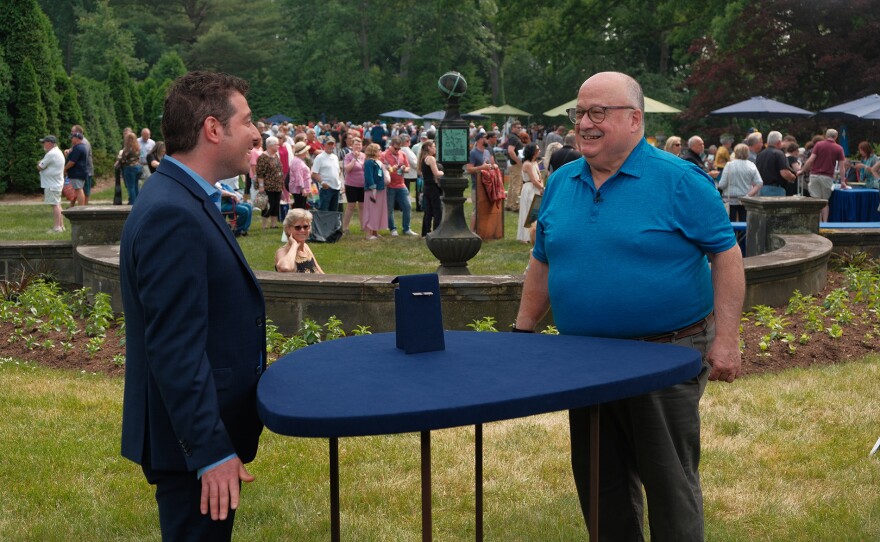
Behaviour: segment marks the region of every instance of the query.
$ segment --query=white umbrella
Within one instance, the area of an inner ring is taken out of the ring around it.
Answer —
[[[645,113],[680,113],[681,110],[645,96]],[[573,108],[577,106],[577,100],[576,98],[559,106],[543,113],[546,116],[550,117],[567,115],[566,109]]]

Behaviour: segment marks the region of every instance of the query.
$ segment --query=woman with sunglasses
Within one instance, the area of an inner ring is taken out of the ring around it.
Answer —
[[[314,255],[306,243],[310,233],[311,224],[313,217],[311,213],[305,209],[295,208],[288,213],[283,222],[283,227],[288,239],[287,243],[277,250],[275,256],[275,270],[279,272],[286,272],[324,274]]]

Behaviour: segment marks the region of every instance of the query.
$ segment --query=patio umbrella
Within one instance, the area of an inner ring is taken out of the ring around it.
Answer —
[[[868,96],[819,111],[816,116],[823,117],[840,117],[854,119],[875,120],[880,119],[880,95],[873,94]]]
[[[718,116],[750,118],[755,119],[772,118],[795,117],[808,117],[813,115],[813,112],[760,96],[758,96],[720,109],[714,110],[708,114]]]
[[[680,113],[681,110],[645,96],[644,98],[645,104],[645,113]],[[550,117],[567,115],[566,110],[570,108],[576,107],[577,100],[576,98],[550,110],[544,112],[543,115]]]
[[[499,106],[490,106],[470,112],[469,115],[493,115],[516,116],[531,116],[531,114],[515,107],[506,104]]]
[[[445,117],[445,110],[439,110],[437,111],[431,112],[422,116],[423,119],[430,120],[442,121]],[[461,114],[461,117],[466,120],[484,120],[490,118],[485,115],[481,114],[476,114],[470,113]]]
[[[292,122],[294,119],[290,117],[283,114],[277,114],[272,116],[265,119],[265,121],[270,123],[275,124],[283,122]]]
[[[408,119],[417,120],[423,118],[408,111],[401,109],[387,112],[379,114],[380,117],[384,117],[398,119]]]

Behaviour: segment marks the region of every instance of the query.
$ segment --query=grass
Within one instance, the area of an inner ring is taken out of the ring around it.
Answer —
[[[880,460],[866,455],[879,433],[880,406],[876,401],[876,383],[880,377],[880,355],[862,361],[748,378],[731,385],[710,383],[703,401],[703,483],[708,541],[772,540],[791,541],[880,539]],[[158,540],[157,518],[152,493],[136,465],[118,456],[122,379],[41,368],[0,358],[0,479],[4,480],[0,500],[0,539],[21,541],[88,540]],[[586,538],[569,470],[567,418],[563,412],[485,425],[485,524],[487,540],[524,540],[563,541]],[[235,535],[240,540],[325,541],[329,536],[328,464],[326,440],[288,438],[265,432],[257,459],[249,468],[258,480],[245,488]],[[342,531],[345,540],[416,540],[420,529],[418,435],[406,435],[342,439],[340,444]],[[473,540],[473,428],[460,428],[433,432],[434,533],[438,540]]]
[[[392,239],[386,229],[380,241],[366,241],[360,230],[357,214],[352,221],[351,232],[335,244],[314,243],[310,245],[325,273],[397,275],[434,272],[440,263],[428,249],[424,241],[418,237],[402,236]],[[516,241],[517,214],[505,212],[505,239],[483,242],[480,252],[469,263],[470,272],[477,275],[504,274],[519,275],[523,273],[529,259],[529,247]],[[4,226],[0,231],[0,241],[63,239],[70,239],[70,223],[65,219],[67,232],[60,234],[46,233],[51,226],[51,211],[48,205],[22,204],[18,205],[0,205],[0,221]],[[248,237],[237,238],[251,267],[257,270],[274,270],[274,252],[281,246],[281,229],[261,230],[258,215],[252,223]],[[113,200],[113,186],[92,194],[94,204],[109,204]],[[411,229],[420,233],[423,213],[413,211]],[[401,214],[398,210],[395,219],[401,229]],[[469,219],[471,207],[467,204],[464,215]],[[128,200],[123,189],[123,202]]]

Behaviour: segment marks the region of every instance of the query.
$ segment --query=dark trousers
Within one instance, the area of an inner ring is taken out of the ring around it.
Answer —
[[[340,191],[336,189],[328,188],[319,188],[319,203],[318,210],[325,211],[338,211]]]
[[[308,208],[308,201],[307,197],[301,194],[291,194],[293,198],[293,208],[306,209]]]
[[[441,198],[442,192],[439,186],[433,182],[426,182],[423,189],[424,197],[423,206],[424,214],[421,234],[423,238],[430,232],[438,228],[442,218],[442,203]]]
[[[161,534],[163,542],[189,542],[193,541],[218,542],[231,540],[235,511],[230,509],[226,521],[212,520],[210,514],[202,515],[200,511],[201,483],[194,472],[166,471],[154,470],[144,466],[143,470],[148,482],[156,487],[156,500],[158,505]]]
[[[599,527],[600,541],[643,541],[644,502],[641,491],[644,486],[649,512],[651,542],[675,542],[704,541],[703,502],[698,469],[700,456],[700,422],[698,404],[708,379],[709,365],[705,362],[699,376],[681,384],[637,397],[602,404],[600,408],[600,456]],[[589,408],[570,410],[570,426],[573,473],[584,518],[588,517],[590,469]],[[677,341],[673,344],[696,348],[705,354],[714,336],[714,326],[703,333]]]

